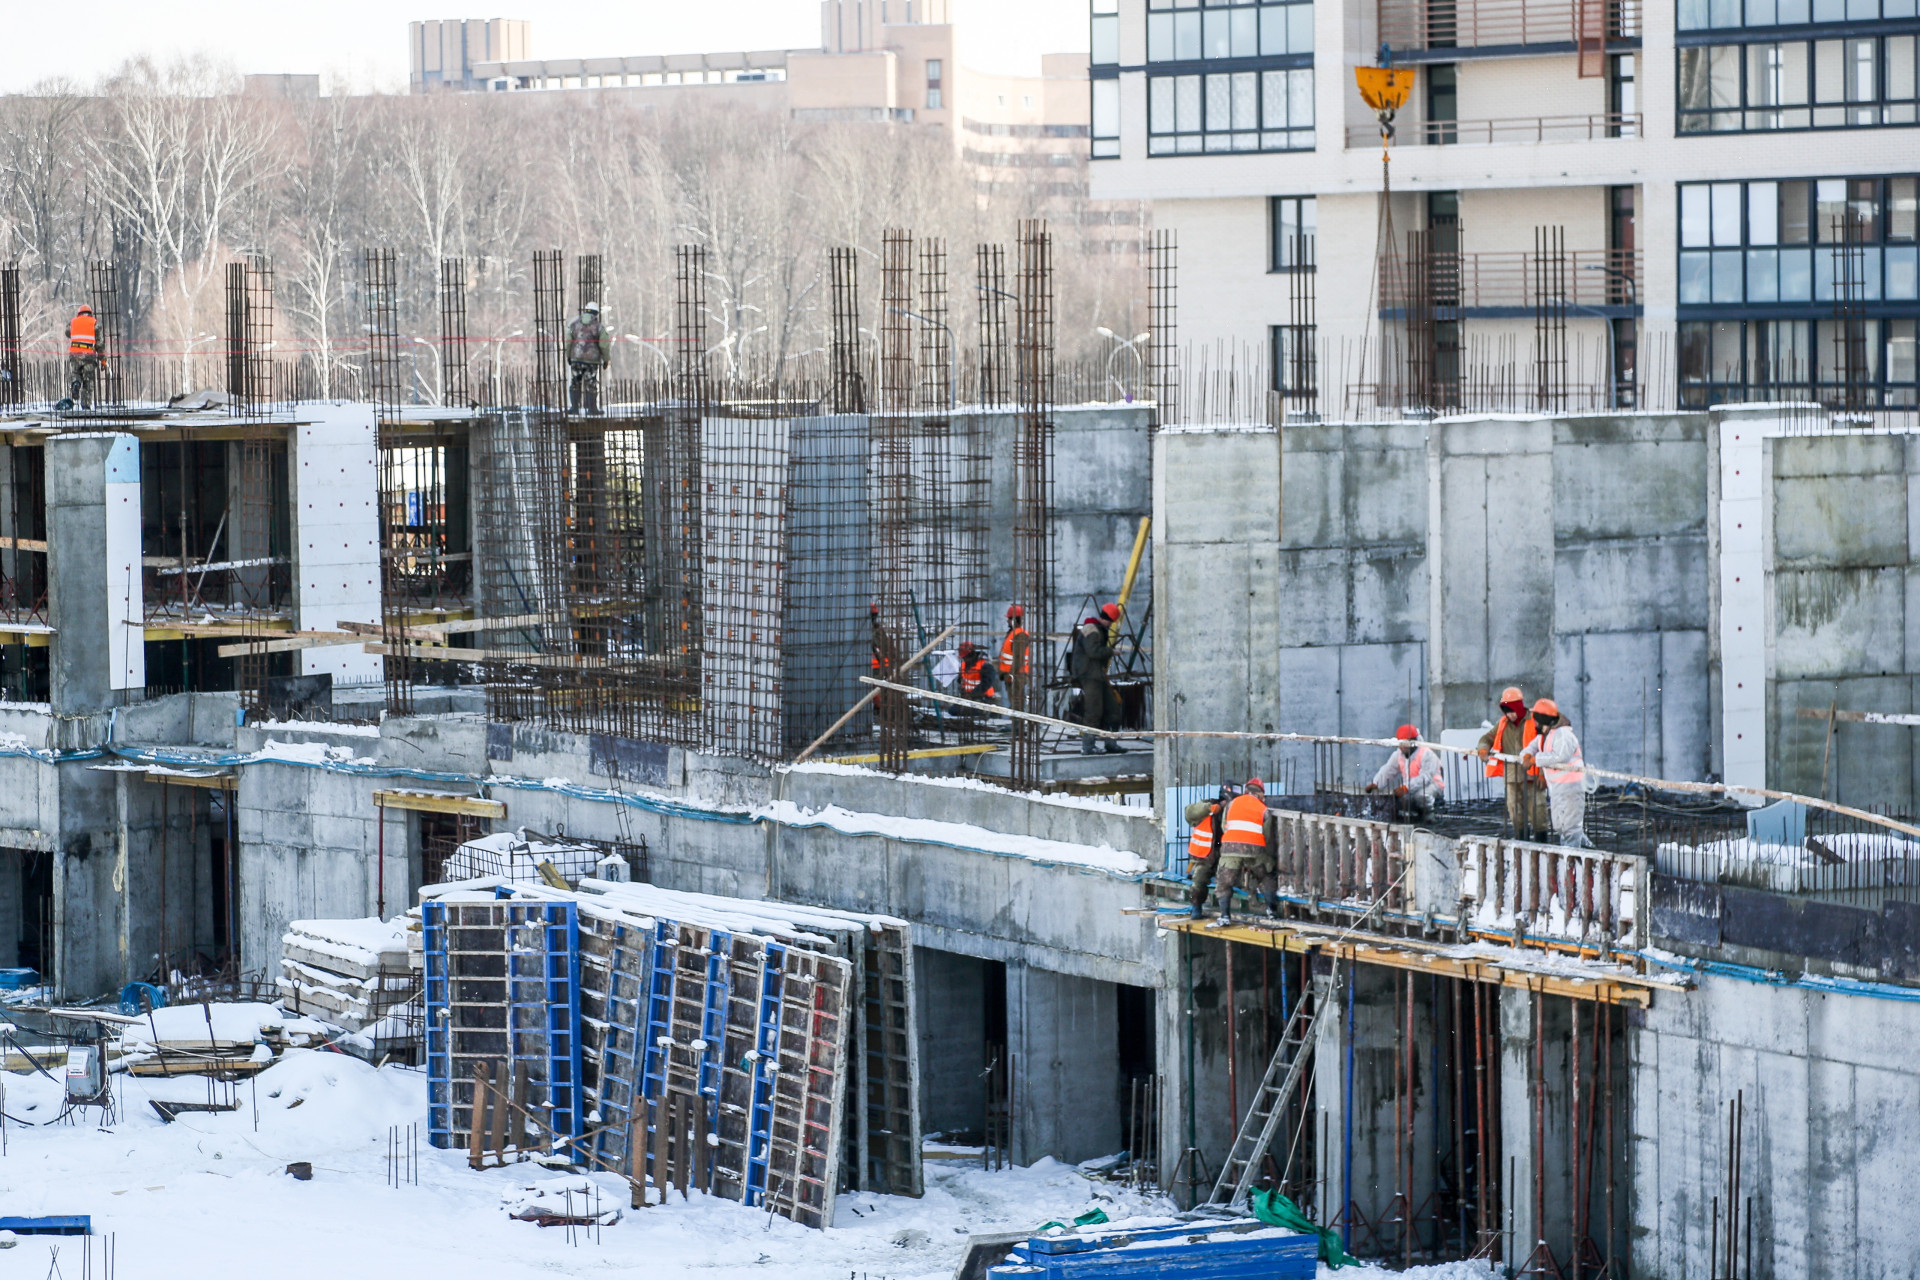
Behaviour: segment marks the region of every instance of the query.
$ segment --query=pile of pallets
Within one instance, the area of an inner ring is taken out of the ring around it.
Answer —
[[[635,1207],[661,1202],[670,1190],[698,1189],[820,1227],[832,1222],[834,1194],[847,1187],[918,1196],[921,1184],[911,953],[907,924],[899,920],[586,879],[576,891],[508,882],[428,887],[421,909],[431,1141],[485,1162],[500,1158],[487,1133],[474,1137],[474,1084],[490,1109],[506,1098],[504,1115],[550,1117],[542,1133],[522,1141],[630,1178]]]
[[[407,930],[403,921],[384,922],[378,919],[308,920],[291,922],[282,939],[278,992],[284,1007],[356,1033],[381,1020],[389,1011],[409,1000],[416,990],[416,977],[409,964]]]

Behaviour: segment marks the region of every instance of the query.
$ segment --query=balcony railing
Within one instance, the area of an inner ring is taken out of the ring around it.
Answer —
[[[1458,843],[1461,871],[1459,919],[1468,931],[1510,938],[1518,945],[1573,947],[1601,952],[1644,949],[1648,941],[1648,913],[1642,908],[1645,861],[1631,856],[1479,836],[1466,836]]]
[[[1379,14],[1380,38],[1396,50],[1471,49],[1575,43],[1583,53],[1589,45],[1641,34],[1639,0],[1382,0]]]
[[[1360,900],[1399,912],[1415,901],[1408,854],[1404,844],[1405,829],[1383,822],[1276,810],[1278,882],[1282,893],[1320,900],[1347,902]]]
[[[1403,126],[1395,135],[1396,146],[1480,145],[1614,139],[1640,137],[1643,117],[1638,113],[1596,113],[1592,114],[1451,121],[1431,121]],[[1350,148],[1379,144],[1378,128],[1370,125],[1348,125],[1347,143]]]
[[[1542,270],[1541,256],[1527,251],[1438,254],[1398,259],[1396,271],[1382,285],[1383,307],[1408,307],[1416,297],[1432,303],[1437,308],[1533,307],[1539,300],[1542,280],[1554,282],[1570,308],[1629,305],[1638,301],[1641,279],[1640,254],[1630,250],[1569,251],[1563,255],[1564,271]],[[1424,264],[1426,279],[1417,278]]]

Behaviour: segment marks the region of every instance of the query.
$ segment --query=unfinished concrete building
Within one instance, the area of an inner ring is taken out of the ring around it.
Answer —
[[[1902,1204],[1915,1069],[1901,1049],[1920,1029],[1920,891],[1909,814],[1914,809],[1911,433],[1781,405],[1666,414],[1470,417],[1335,424],[1173,424],[1148,406],[1055,404],[1040,231],[1025,229],[1009,281],[1003,376],[967,405],[921,325],[882,334],[877,365],[842,345],[830,381],[806,394],[740,396],[684,361],[670,385],[566,413],[557,256],[536,269],[540,369],[481,408],[284,403],[239,393],[220,411],[109,406],[74,416],[18,405],[5,423],[7,644],[0,935],[66,999],[179,974],[271,975],[289,921],[402,912],[460,845],[490,831],[546,832],[617,848],[653,886],[900,920],[911,930],[920,1129],[979,1140],[1019,1162],[1117,1153],[1187,1206],[1268,1180],[1365,1255],[1401,1261],[1487,1256],[1521,1274],[1904,1275],[1917,1229]],[[1358,790],[1386,749],[1365,744],[1412,720],[1434,744],[1470,745],[1507,683],[1558,697],[1609,781],[1592,804],[1591,851],[1514,840],[1477,760],[1450,766],[1448,802],[1421,822]],[[1122,758],[1080,756],[1060,691],[1034,687],[1019,726],[931,696],[948,686],[907,653],[999,636],[1006,604],[1027,602],[1045,665],[1090,602],[1117,596],[1144,516],[1153,530],[1130,616],[1141,680]],[[1186,800],[1259,773],[1281,832],[1277,918],[1211,930],[1186,916]],[[917,688],[827,734],[879,672]],[[1713,790],[1712,779],[1813,800],[1749,812]]]

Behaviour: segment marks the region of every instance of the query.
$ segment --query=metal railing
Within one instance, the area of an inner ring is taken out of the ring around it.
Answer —
[[[1524,251],[1430,254],[1425,258],[1431,279],[1422,290],[1413,277],[1415,261],[1402,257],[1400,268],[1383,286],[1383,306],[1406,307],[1417,288],[1438,307],[1535,307],[1542,273],[1536,270],[1538,255]],[[1565,271],[1549,273],[1549,278],[1565,282],[1564,302],[1571,308],[1613,306],[1637,303],[1641,285],[1641,254],[1632,250],[1578,250],[1564,253]]]
[[[1277,837],[1276,859],[1280,892],[1312,899],[1345,902],[1360,900],[1399,912],[1415,901],[1410,858],[1404,844],[1405,829],[1385,822],[1275,810]]]
[[[1640,35],[1640,6],[1637,0],[1383,0],[1379,13],[1380,39],[1397,49],[1477,48],[1550,44],[1634,37]]]
[[[1638,112],[1483,119],[1428,121],[1406,125],[1396,133],[1395,146],[1479,145],[1631,138],[1641,136],[1644,118]],[[1348,125],[1347,142],[1348,148],[1378,146],[1379,129],[1372,125]]]
[[[1461,837],[1456,847],[1461,869],[1459,919],[1466,931],[1511,936],[1516,945],[1570,945],[1603,953],[1612,949],[1637,951],[1648,945],[1648,912],[1642,908],[1645,860],[1633,856],[1479,836]]]

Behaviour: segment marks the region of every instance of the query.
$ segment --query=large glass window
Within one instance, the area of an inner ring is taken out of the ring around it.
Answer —
[[[1119,61],[1119,27],[1118,0],[1091,0],[1090,31],[1090,63],[1095,66],[1116,65]]]
[[[1120,80],[1112,78],[1091,80],[1091,153],[1093,158],[1117,158],[1120,153]]]
[[[1313,72],[1311,68],[1247,71],[1148,77],[1148,152],[1149,156],[1205,152],[1302,150],[1313,148]]]
[[[1316,198],[1312,196],[1279,196],[1270,198],[1271,242],[1269,271],[1314,270],[1314,242],[1317,232]]]
[[[1920,300],[1920,244],[1916,244],[1916,205],[1920,203],[1920,177],[1799,180],[1680,185],[1679,302],[1684,306],[1844,300],[1906,302]]]
[[[1148,62],[1216,60],[1310,53],[1313,47],[1313,7],[1311,1],[1296,3],[1274,3],[1257,0],[1210,0],[1204,5],[1198,0],[1149,0],[1147,54]]]
[[[1735,28],[1788,26],[1812,23],[1851,22],[1908,19],[1917,17],[1916,0],[1677,0],[1676,19],[1680,31]]]
[[[1810,41],[1803,40],[1687,47],[1678,51],[1678,132],[1699,133],[1912,125],[1920,121],[1916,106],[1916,35],[1910,34]]]

